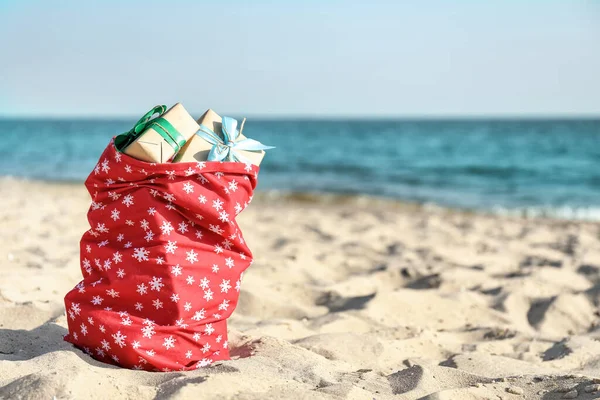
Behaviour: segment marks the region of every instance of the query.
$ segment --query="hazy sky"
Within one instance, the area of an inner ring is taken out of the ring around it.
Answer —
[[[0,115],[50,115],[54,116],[139,115],[156,104],[182,103],[195,115],[210,107],[222,114],[324,116],[415,116],[552,115],[600,115],[600,1],[507,0],[465,1],[269,1],[96,1],[84,0],[55,1],[0,0]]]

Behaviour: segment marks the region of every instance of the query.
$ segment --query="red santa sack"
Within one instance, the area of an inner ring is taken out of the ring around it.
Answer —
[[[88,217],[91,229],[83,234],[80,244],[82,280],[65,297],[69,333],[63,338],[98,360],[123,367],[153,371],[193,370],[219,360],[229,360],[226,320],[237,306],[242,274],[252,262],[252,256],[234,219],[251,201],[259,169],[256,165],[233,162],[146,163],[117,151],[113,138],[84,184],[93,198]]]

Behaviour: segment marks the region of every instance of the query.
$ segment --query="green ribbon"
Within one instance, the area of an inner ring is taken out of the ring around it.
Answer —
[[[118,151],[122,152],[139,137],[142,133],[151,128],[155,130],[173,149],[175,153],[178,153],[182,146],[185,144],[186,140],[167,120],[162,117],[166,110],[166,105],[157,105],[142,117],[138,121],[131,130],[119,135],[115,139],[115,146]],[[156,113],[159,117],[152,118]]]

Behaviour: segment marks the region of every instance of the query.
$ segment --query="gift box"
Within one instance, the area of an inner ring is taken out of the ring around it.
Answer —
[[[210,108],[197,121],[200,126],[198,132],[186,144],[181,151],[176,157],[173,162],[178,163],[182,162],[217,161],[233,161],[249,163],[259,166],[265,154],[264,150],[274,148],[270,146],[265,146],[255,140],[246,138],[242,133],[245,118],[239,128],[236,119],[228,117],[221,117]]]
[[[200,127],[181,104],[177,103],[164,113],[164,106],[156,106],[152,115],[143,117],[130,132],[120,135],[116,141],[117,148],[126,154],[140,160],[148,162],[165,163],[172,159]],[[158,118],[149,119],[155,113],[159,114]]]

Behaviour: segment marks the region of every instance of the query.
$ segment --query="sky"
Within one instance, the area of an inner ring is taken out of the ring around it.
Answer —
[[[0,0],[0,117],[50,116],[55,117],[137,116],[156,105],[180,102],[191,112],[199,115],[209,107],[221,114],[275,117],[464,117],[509,116],[600,116],[600,1],[511,0],[461,1],[327,1],[192,1]]]

